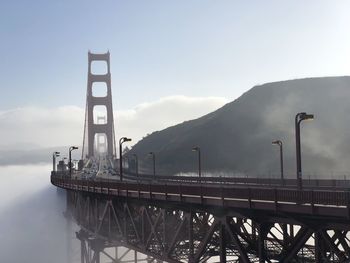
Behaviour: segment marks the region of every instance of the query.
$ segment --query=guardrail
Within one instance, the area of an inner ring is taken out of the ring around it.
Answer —
[[[199,178],[198,176],[168,176],[164,175],[155,177],[149,174],[137,174],[129,172],[124,172],[124,177],[130,180],[141,181],[165,182],[184,183],[220,184],[234,184],[239,185],[262,186],[273,186],[281,188],[295,188],[297,185],[297,179],[284,179],[284,180],[273,178],[257,178],[235,177],[203,177]],[[322,179],[303,179],[303,188],[310,189],[335,189],[350,190],[350,180]],[[54,174],[61,176],[69,176],[68,172],[57,172]],[[112,176],[111,179],[117,180],[118,179]],[[93,180],[101,180],[96,178]]]
[[[147,181],[121,182],[113,180],[87,180],[71,179],[65,176],[59,176],[54,173],[51,177],[52,183],[56,186],[69,189],[111,195],[160,200],[176,201],[207,205],[238,207],[254,209],[260,209],[308,214],[330,215],[335,216],[349,217],[350,201],[350,192],[342,190],[335,191],[335,190],[314,189],[310,190],[285,189],[267,186],[243,187],[230,184],[213,185],[209,184],[190,184],[179,182],[176,184],[172,183]]]
[[[283,187],[297,187],[297,179],[283,179],[285,180],[274,178],[258,178],[236,177],[220,177],[222,176],[203,177],[199,178],[198,176],[168,176],[164,175],[162,176],[157,176],[156,179],[160,181],[170,181],[193,182],[211,183],[218,184],[216,183],[235,184],[241,184],[278,186]],[[350,180],[322,179],[303,179],[303,186],[309,188],[315,188],[320,187],[348,189],[350,190]],[[145,179],[150,180],[154,179],[154,176],[149,174],[142,174],[138,176],[140,179]],[[137,179],[137,175],[135,173],[125,172],[125,174]]]

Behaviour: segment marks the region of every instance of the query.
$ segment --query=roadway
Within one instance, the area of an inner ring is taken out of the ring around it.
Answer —
[[[250,187],[250,188],[273,187],[280,189],[290,189],[292,190],[296,188],[297,182],[295,179],[286,179],[258,178],[236,177],[227,177],[207,176],[199,178],[198,176],[168,176],[164,175],[155,177],[149,174],[144,174],[138,175],[125,169],[123,173],[123,181],[128,182],[139,182],[157,184],[177,184],[200,185],[208,185],[227,186],[231,185],[237,187],[245,188]],[[118,167],[115,167],[112,160],[106,157],[100,157],[96,158],[91,158],[85,161],[85,165],[82,171],[76,171],[72,174],[74,178],[85,180],[94,180],[119,181],[120,179]],[[350,180],[318,179],[309,179],[307,180],[303,180],[303,190],[350,190]]]
[[[223,178],[213,177],[200,179],[196,177],[172,176],[160,176],[156,178],[151,175],[143,175],[137,176],[131,173],[125,173],[122,183],[111,161],[103,157],[90,160],[81,172],[74,173],[72,179],[65,173],[52,173],[51,180],[54,185],[62,188],[113,196],[134,198],[162,202],[182,203],[205,206],[264,210],[272,212],[278,212],[299,213],[305,215],[331,216],[348,220],[350,215],[350,193],[347,186],[343,181],[331,180],[308,181],[309,185],[301,190],[292,185],[293,181],[287,181],[283,182],[254,178]]]

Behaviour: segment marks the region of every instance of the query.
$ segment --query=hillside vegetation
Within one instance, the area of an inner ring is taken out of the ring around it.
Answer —
[[[256,86],[234,101],[213,112],[198,119],[185,122],[151,134],[136,144],[128,154],[138,153],[141,165],[147,171],[152,163],[147,153],[151,151],[156,153],[157,172],[164,174],[172,174],[180,172],[195,172],[197,168],[197,154],[191,151],[192,146],[200,146],[202,154],[202,169],[207,172],[245,173],[249,176],[278,176],[279,170],[279,158],[277,146],[270,145],[272,140],[281,139],[284,144],[285,170],[288,177],[295,177],[295,145],[294,118],[296,113],[304,111],[315,114],[315,120],[302,123],[302,157],[304,174],[313,177],[343,176],[350,173],[350,77],[325,77],[293,80],[270,83]]]

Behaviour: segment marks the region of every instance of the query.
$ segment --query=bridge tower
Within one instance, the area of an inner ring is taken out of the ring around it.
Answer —
[[[115,156],[115,146],[114,123],[112,103],[111,81],[110,66],[110,54],[109,52],[101,54],[91,53],[89,50],[88,57],[88,69],[87,92],[85,120],[84,132],[83,153],[83,160],[85,157],[89,158],[95,156],[97,153],[94,146],[98,143],[98,138],[105,136],[107,148],[106,152],[107,156]],[[106,67],[106,72],[101,74],[97,74],[91,70],[94,62],[104,62]],[[97,107],[101,107],[105,108],[105,120],[103,123],[99,123],[100,119],[98,117]],[[105,85],[106,90],[106,94],[99,96],[95,95],[95,88],[100,88],[100,86],[94,84],[100,84]]]

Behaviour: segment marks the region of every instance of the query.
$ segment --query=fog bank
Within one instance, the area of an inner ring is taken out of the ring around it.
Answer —
[[[65,199],[64,192],[58,192],[56,188],[50,184],[50,165],[19,165],[17,166],[0,166],[0,175],[2,179],[0,186],[0,231],[1,235],[0,244],[0,254],[3,262],[10,263],[26,262],[29,263],[72,263],[79,262],[79,253],[77,240],[75,240],[76,225],[67,222],[63,215],[65,208]]]

